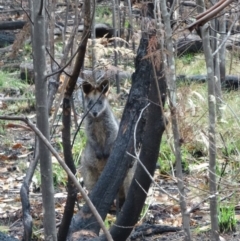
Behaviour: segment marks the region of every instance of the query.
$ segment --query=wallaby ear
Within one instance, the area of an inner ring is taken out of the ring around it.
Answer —
[[[98,88],[97,88],[99,92],[101,92],[105,95],[107,95],[109,90],[110,86],[109,80],[103,80],[98,86]]]
[[[91,83],[90,83],[86,81],[85,80],[82,84],[82,87],[84,94],[88,95],[94,88]]]

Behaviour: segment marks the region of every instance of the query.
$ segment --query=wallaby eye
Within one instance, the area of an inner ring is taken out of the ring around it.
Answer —
[[[100,99],[98,102],[101,106],[102,102]]]
[[[91,107],[93,103],[93,101],[91,99],[88,104],[88,107]]]

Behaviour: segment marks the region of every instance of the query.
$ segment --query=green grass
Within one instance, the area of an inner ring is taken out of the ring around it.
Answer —
[[[72,151],[73,155],[73,158],[76,166],[78,166],[80,164],[80,160],[82,152],[86,144],[86,136],[83,129],[80,129],[80,130],[77,135],[74,143]]]
[[[190,54],[188,54],[176,59],[176,67],[177,75],[198,75],[205,74],[206,72],[206,66],[204,56],[201,54],[194,54],[196,55]]]
[[[19,73],[14,73],[14,76],[13,74],[1,71],[0,72],[0,91],[6,91],[11,88],[12,89],[17,89],[21,91],[22,93],[25,90],[27,90],[28,86],[26,82],[16,78],[16,75]]]
[[[176,59],[176,74],[179,75],[185,75],[189,76],[194,75],[205,75],[206,73],[206,65],[204,56],[201,52],[197,54],[188,54],[184,55],[179,58]],[[232,75],[237,74],[235,75],[240,74],[240,65],[239,58],[230,52],[226,52],[226,74]]]
[[[236,230],[237,221],[235,215],[235,207],[233,204],[225,205],[220,204],[219,206],[218,213],[218,219],[220,232],[223,233],[234,231]]]
[[[26,111],[29,111],[34,110],[35,103],[34,92],[29,88],[29,84],[25,81],[21,80],[17,77],[19,73],[13,72],[15,73],[9,73],[1,71],[0,72],[0,93],[6,96],[6,100],[9,96],[9,98],[13,97],[13,99],[15,98],[19,98],[20,100],[19,101],[11,100],[5,101],[6,108],[4,108],[0,109],[0,114],[13,113],[22,113]],[[22,98],[24,99],[22,101],[21,98]]]
[[[100,5],[96,7],[95,12],[95,17],[96,23],[103,23],[112,25],[112,9],[110,7],[106,6],[104,6]]]
[[[112,10],[111,8],[107,6],[102,6],[100,5],[96,7],[95,11],[96,17],[103,18],[105,16],[110,16],[112,14]]]

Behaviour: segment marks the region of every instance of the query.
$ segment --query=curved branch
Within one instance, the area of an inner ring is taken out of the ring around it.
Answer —
[[[204,25],[205,23],[209,21],[226,7],[235,0],[222,0],[208,10],[202,14],[196,17],[197,21],[187,27],[188,30],[189,28],[189,31],[193,31],[193,29],[197,28]]]

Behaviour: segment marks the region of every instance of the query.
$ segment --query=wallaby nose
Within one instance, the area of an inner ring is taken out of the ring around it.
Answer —
[[[93,116],[96,117],[97,116],[97,112],[93,112]]]

